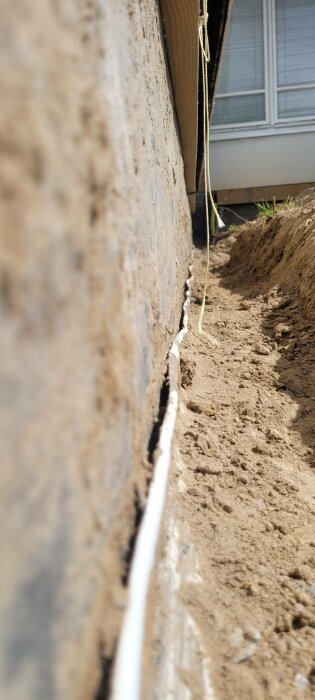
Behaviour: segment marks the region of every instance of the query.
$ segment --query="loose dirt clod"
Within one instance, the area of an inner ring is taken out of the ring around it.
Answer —
[[[181,390],[181,409],[177,425],[176,446],[182,465],[181,478],[187,487],[179,493],[174,484],[176,502],[172,508],[190,528],[192,543],[197,553],[202,581],[194,595],[181,592],[181,600],[187,605],[200,631],[206,655],[211,661],[211,674],[216,700],[277,700],[315,699],[315,579],[314,564],[315,464],[315,406],[314,402],[315,370],[315,200],[311,199],[304,208],[298,207],[279,215],[270,222],[258,221],[241,227],[232,250],[228,240],[217,245],[213,251],[209,294],[214,303],[205,307],[204,329],[211,334],[214,327],[221,348],[212,347],[197,335],[199,306],[192,303],[190,315],[191,332],[183,350],[184,363],[194,362],[194,374]],[[203,251],[196,253],[194,272],[196,289],[202,285],[204,273]],[[210,451],[206,462],[195,434],[205,436]],[[188,684],[194,698],[194,676],[191,672]]]
[[[214,405],[210,403],[203,403],[197,402],[193,400],[189,400],[187,404],[187,408],[196,413],[203,413],[209,415],[214,415],[216,410]]]

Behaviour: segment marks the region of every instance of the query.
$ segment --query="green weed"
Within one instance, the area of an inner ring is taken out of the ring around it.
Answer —
[[[256,203],[257,208],[259,217],[273,218],[277,214],[285,210],[293,208],[295,204],[294,200],[289,196],[285,201],[277,203],[274,197],[272,202],[266,202]]]

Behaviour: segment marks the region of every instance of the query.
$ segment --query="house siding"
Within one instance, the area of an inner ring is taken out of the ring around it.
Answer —
[[[212,142],[211,149],[212,184],[215,191],[264,186],[306,183],[314,181],[315,139],[311,132],[292,134],[277,134],[273,136],[257,136],[249,138],[238,138]]]

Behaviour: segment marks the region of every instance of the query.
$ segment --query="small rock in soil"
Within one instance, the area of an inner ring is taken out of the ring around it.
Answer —
[[[276,621],[275,628],[275,632],[279,633],[284,632],[289,632],[291,629],[291,619],[289,615],[285,616],[279,616]]]
[[[251,582],[246,582],[242,587],[247,593],[249,596],[253,596],[257,594],[258,591],[255,585]]]
[[[258,643],[257,642],[261,640],[261,635],[260,631],[256,628],[249,626],[245,628],[244,632],[244,636],[247,640]]]
[[[305,569],[301,567],[294,567],[289,574],[290,578],[296,579],[298,580],[302,580],[307,578],[307,573]]]
[[[201,403],[191,400],[189,400],[187,404],[187,408],[196,413],[204,413],[207,415],[211,416],[215,414],[216,410],[214,404],[208,403]]]
[[[192,383],[195,372],[195,368],[193,363],[188,361],[183,358],[180,358],[181,381],[181,386],[184,388],[188,388]]]
[[[264,508],[264,502],[262,500],[258,499],[254,499],[253,501],[253,505],[256,509],[261,510]]]
[[[280,323],[275,326],[274,331],[274,338],[278,340],[282,338],[282,336],[289,334],[291,332],[291,328],[287,324],[281,323]]]
[[[224,511],[228,513],[232,513],[233,511],[233,509],[231,505],[226,503],[222,503],[221,505]]]
[[[240,646],[243,642],[244,641],[244,637],[243,632],[241,628],[236,628],[233,632],[229,637],[228,640],[231,646],[236,647]]]
[[[204,465],[200,465],[194,469],[195,472],[204,475],[221,475],[223,472],[223,467],[220,465],[209,465],[211,466]]]
[[[205,435],[206,434],[200,433],[198,436],[196,443],[197,445],[204,454],[207,454],[209,447],[207,439]]]
[[[277,430],[272,428],[268,428],[266,432],[266,435],[269,439],[277,441],[280,441],[284,439],[283,435]]]
[[[200,495],[198,490],[196,488],[192,487],[187,489],[187,494],[191,495],[192,496],[198,496]]]
[[[256,444],[252,447],[252,451],[255,453],[263,455],[269,455],[269,450],[262,444]]]
[[[296,685],[299,690],[305,690],[309,687],[310,683],[306,677],[299,673],[297,673],[295,677],[295,681]]]
[[[234,658],[234,663],[238,664],[243,662],[247,660],[252,657],[255,652],[257,647],[257,643],[253,643],[249,645],[248,645],[239,655]]]
[[[257,344],[254,349],[255,352],[259,355],[269,355],[270,353],[270,348],[266,345],[261,344]]]
[[[250,309],[252,305],[250,301],[248,300],[243,300],[240,302],[239,309],[242,310],[248,310]]]
[[[289,531],[287,527],[285,525],[275,522],[273,522],[272,525],[274,530],[279,532],[283,535],[287,535]]]

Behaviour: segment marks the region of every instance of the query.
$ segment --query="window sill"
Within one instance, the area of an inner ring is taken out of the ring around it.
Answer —
[[[311,132],[315,131],[315,119],[308,122],[295,121],[279,123],[275,125],[251,125],[239,127],[215,127],[211,128],[210,139],[212,142],[216,141],[237,139],[242,138],[250,138],[270,136],[275,136]]]

